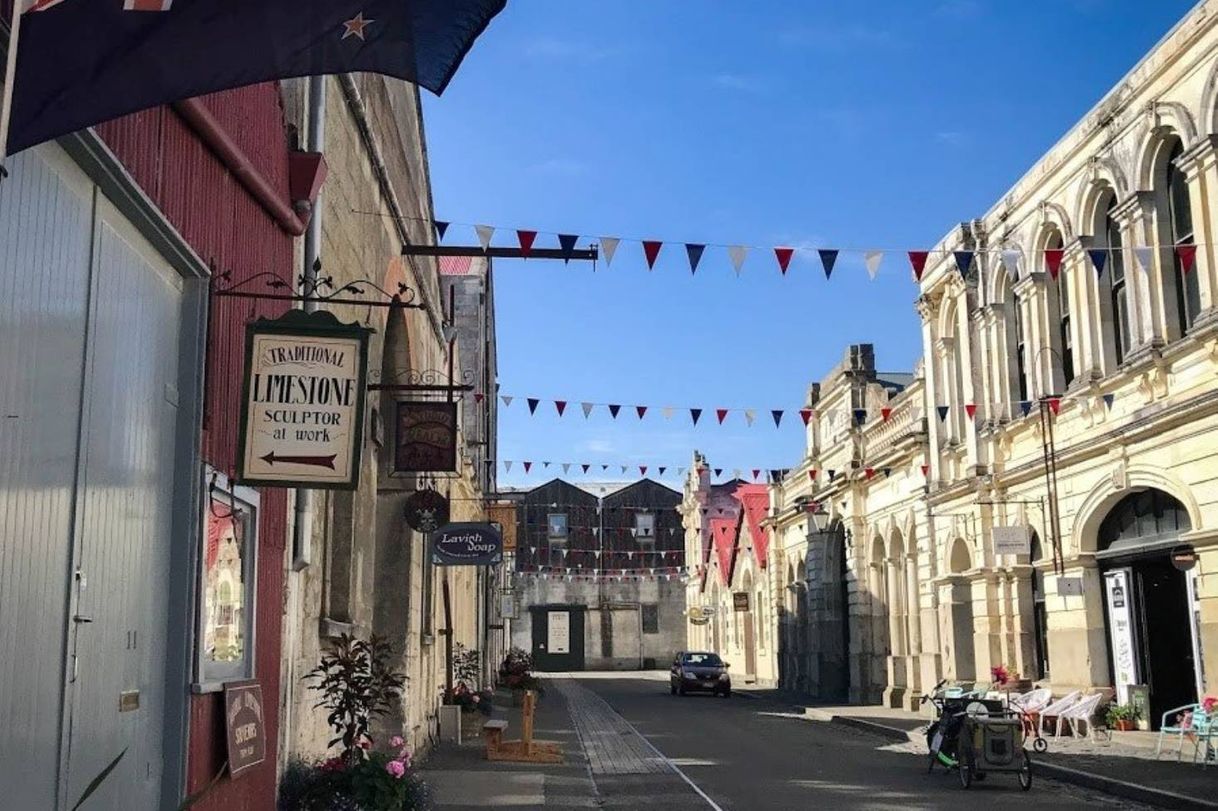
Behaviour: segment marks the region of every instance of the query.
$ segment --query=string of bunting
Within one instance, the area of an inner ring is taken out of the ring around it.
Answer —
[[[646,405],[624,406],[620,404],[583,401],[580,405],[584,418],[588,420],[599,407],[605,410],[616,421],[623,408],[633,412],[639,421],[645,420],[647,414],[659,413],[668,421],[678,413],[688,413],[692,425],[697,426],[705,413],[712,412],[718,425],[724,425],[732,414],[740,414],[747,427],[753,427],[760,413],[768,412],[775,428],[780,428],[784,418],[789,411],[796,411],[805,426],[814,419],[823,417],[832,422],[851,418],[859,427],[876,418],[888,422],[897,411],[890,407],[817,409],[813,408],[791,409],[721,408],[681,408],[670,406],[656,408]],[[963,407],[969,419],[975,419],[977,415],[1013,413],[1016,406],[1025,417],[1039,401],[1022,400],[1015,403],[967,403]],[[522,398],[510,395],[499,395],[504,407],[509,407],[520,398],[525,400],[530,416],[537,416],[539,407],[543,402],[551,406],[559,419],[567,416],[570,400],[553,400],[530,397]],[[1110,410],[1115,402],[1115,395],[1110,393],[1099,395],[1081,393],[1045,399],[1056,416],[1064,403],[1093,401],[1102,403]],[[918,421],[923,415],[923,407],[913,405],[909,410],[911,421]],[[946,420],[951,406],[941,405],[934,407],[941,421]],[[480,404],[483,395],[478,392],[475,396]]]
[[[545,232],[534,229],[508,228],[491,225],[432,220],[438,241],[442,243],[451,225],[471,226],[482,249],[487,250],[497,232],[513,232],[522,255],[526,259],[536,245],[537,237],[543,233],[556,238],[559,249],[570,257],[581,240],[597,243],[607,266],[611,265],[622,241],[638,243],[649,271],[653,270],[664,246],[671,246],[683,249],[691,274],[696,274],[708,248],[723,249],[735,273],[740,275],[750,251],[772,256],[781,274],[786,277],[794,255],[815,253],[827,280],[831,277],[841,254],[859,254],[870,278],[875,279],[885,258],[890,254],[902,255],[909,265],[915,281],[920,281],[931,258],[950,256],[961,275],[967,275],[974,266],[974,259],[980,255],[995,255],[1012,277],[1019,278],[1024,252],[1008,248],[989,248],[980,250],[856,248],[812,248],[716,243],[702,243],[610,236],[590,237],[571,233]],[[1102,275],[1113,254],[1132,253],[1142,270],[1151,271],[1155,251],[1162,247],[1172,250],[1183,272],[1190,272],[1195,265],[1198,243],[1184,243],[1179,245],[1099,247],[1083,249],[1097,275]],[[1056,281],[1067,252],[1066,248],[1045,248],[1040,251],[1046,271]]]
[[[633,465],[580,462],[582,463],[524,460],[486,460],[485,464],[492,466],[496,464],[502,465],[504,472],[509,474],[518,464],[526,476],[535,470],[544,471],[559,467],[565,475],[597,476],[615,470],[621,475],[633,476],[636,469],[640,477],[646,477],[650,472],[659,477],[665,477],[672,470],[677,477],[684,477],[688,467],[684,466],[656,465]],[[756,468],[748,469],[735,468],[730,470],[733,479],[743,479],[746,473],[751,472],[752,480],[756,481],[767,471],[771,479],[776,480],[782,476],[787,469]],[[721,478],[728,468],[708,468],[699,469],[712,472],[715,478]],[[609,510],[632,508],[605,507]]]

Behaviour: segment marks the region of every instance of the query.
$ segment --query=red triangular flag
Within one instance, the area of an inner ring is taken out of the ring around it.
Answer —
[[[647,410],[647,406],[637,405],[636,407],[636,411],[640,420],[643,419],[645,414]]]
[[[649,270],[653,268],[655,262],[663,242],[658,241],[644,240],[642,244],[644,250],[647,263]]]
[[[810,409],[801,409],[799,412],[804,425],[807,426],[814,412]]]
[[[527,258],[530,252],[537,235],[537,231],[527,230],[519,230],[518,228],[517,233],[522,257]]]
[[[642,466],[639,466],[640,474],[644,477],[648,468],[644,465],[640,465]]]
[[[481,404],[483,398],[483,394],[479,392],[475,392],[474,396],[476,404]]]
[[[966,413],[970,419],[974,418],[977,408],[976,404],[969,403],[965,405],[965,409]]]
[[[1049,405],[1055,416],[1059,414],[1061,405],[1061,398],[1051,398],[1047,401]]]
[[[908,255],[913,271],[916,280],[920,281],[923,275],[929,252],[927,251],[909,251]]]
[[[815,481],[818,474],[818,470],[814,468],[808,470],[809,477],[811,481]]]
[[[526,474],[530,471],[532,463],[531,461],[524,461],[523,464]]]
[[[1057,280],[1064,254],[1064,249],[1045,249],[1044,253],[1046,266],[1050,275],[1053,280]]]
[[[716,413],[719,424],[723,423],[729,411],[728,409],[716,409]]]
[[[864,469],[865,475],[868,480],[872,479],[874,475],[874,468],[868,467]]]
[[[556,410],[560,418],[563,414],[567,403],[566,401],[556,400],[555,403]]]
[[[892,412],[892,408],[885,407],[880,409],[883,421],[888,421]]]
[[[783,276],[787,271],[795,249],[788,247],[775,247],[774,252]]]
[[[752,472],[752,478],[756,481],[759,477],[760,473],[760,469],[754,469],[750,472]]]
[[[924,476],[927,476],[929,472],[929,465],[924,464],[922,465],[921,466],[921,470]]]
[[[1197,248],[1196,244],[1183,244],[1176,246],[1175,250],[1180,262],[1182,272],[1187,273],[1192,269],[1194,265]]]

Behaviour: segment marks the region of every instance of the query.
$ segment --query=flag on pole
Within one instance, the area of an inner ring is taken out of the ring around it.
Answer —
[[[131,112],[231,88],[292,77],[365,71],[398,77],[441,95],[476,39],[507,0],[261,0],[257,3],[150,0],[106,1],[72,0],[52,4],[38,3],[21,16],[7,145],[10,153]]]

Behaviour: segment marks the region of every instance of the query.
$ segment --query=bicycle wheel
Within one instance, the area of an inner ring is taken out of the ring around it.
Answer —
[[[1048,740],[1038,735],[1033,742],[1033,749],[1038,753],[1043,753],[1047,751],[1049,746],[1047,741]]]
[[[1033,777],[1032,779],[1031,759],[1026,750],[1023,753],[1023,763],[1018,774],[1019,783],[1022,790],[1027,791],[1031,789]]]

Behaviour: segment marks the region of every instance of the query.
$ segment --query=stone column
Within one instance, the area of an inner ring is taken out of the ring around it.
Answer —
[[[1074,379],[1067,385],[1067,389],[1076,387],[1089,378],[1095,355],[1089,323],[1093,321],[1095,303],[1088,294],[1087,276],[1095,273],[1090,267],[1090,260],[1077,239],[1067,247],[1061,268],[1064,286],[1068,293],[1071,341],[1074,349],[1072,357],[1074,370]],[[1062,356],[1061,368],[1063,372],[1066,349],[1064,344],[1058,348]]]
[[[1048,313],[1045,275],[1039,272],[1030,274],[1015,284],[1014,289],[1019,298],[1025,332],[1025,369],[1028,377],[1029,399],[1034,399],[1042,393],[1051,390],[1052,377],[1047,372],[1049,365],[1045,359],[1050,353],[1040,353],[1040,347],[1051,346],[1047,332]]]
[[[927,424],[929,451],[926,463],[931,466],[927,481],[934,481],[938,474],[937,450],[940,446],[941,440],[940,428],[934,409],[939,384],[936,364],[935,345],[933,322],[937,315],[940,299],[937,295],[924,294],[917,301],[916,307],[921,320],[923,355],[928,361],[924,364],[925,383],[922,410]]]
[[[1151,343],[1161,335],[1154,313],[1162,311],[1161,300],[1162,288],[1152,282],[1158,270],[1152,258],[1152,267],[1146,270],[1140,264],[1133,248],[1156,244],[1153,210],[1153,194],[1149,192],[1134,192],[1113,209],[1112,214],[1120,230],[1124,249],[1123,254],[1130,323],[1131,345],[1128,355],[1133,355],[1140,348]]]

